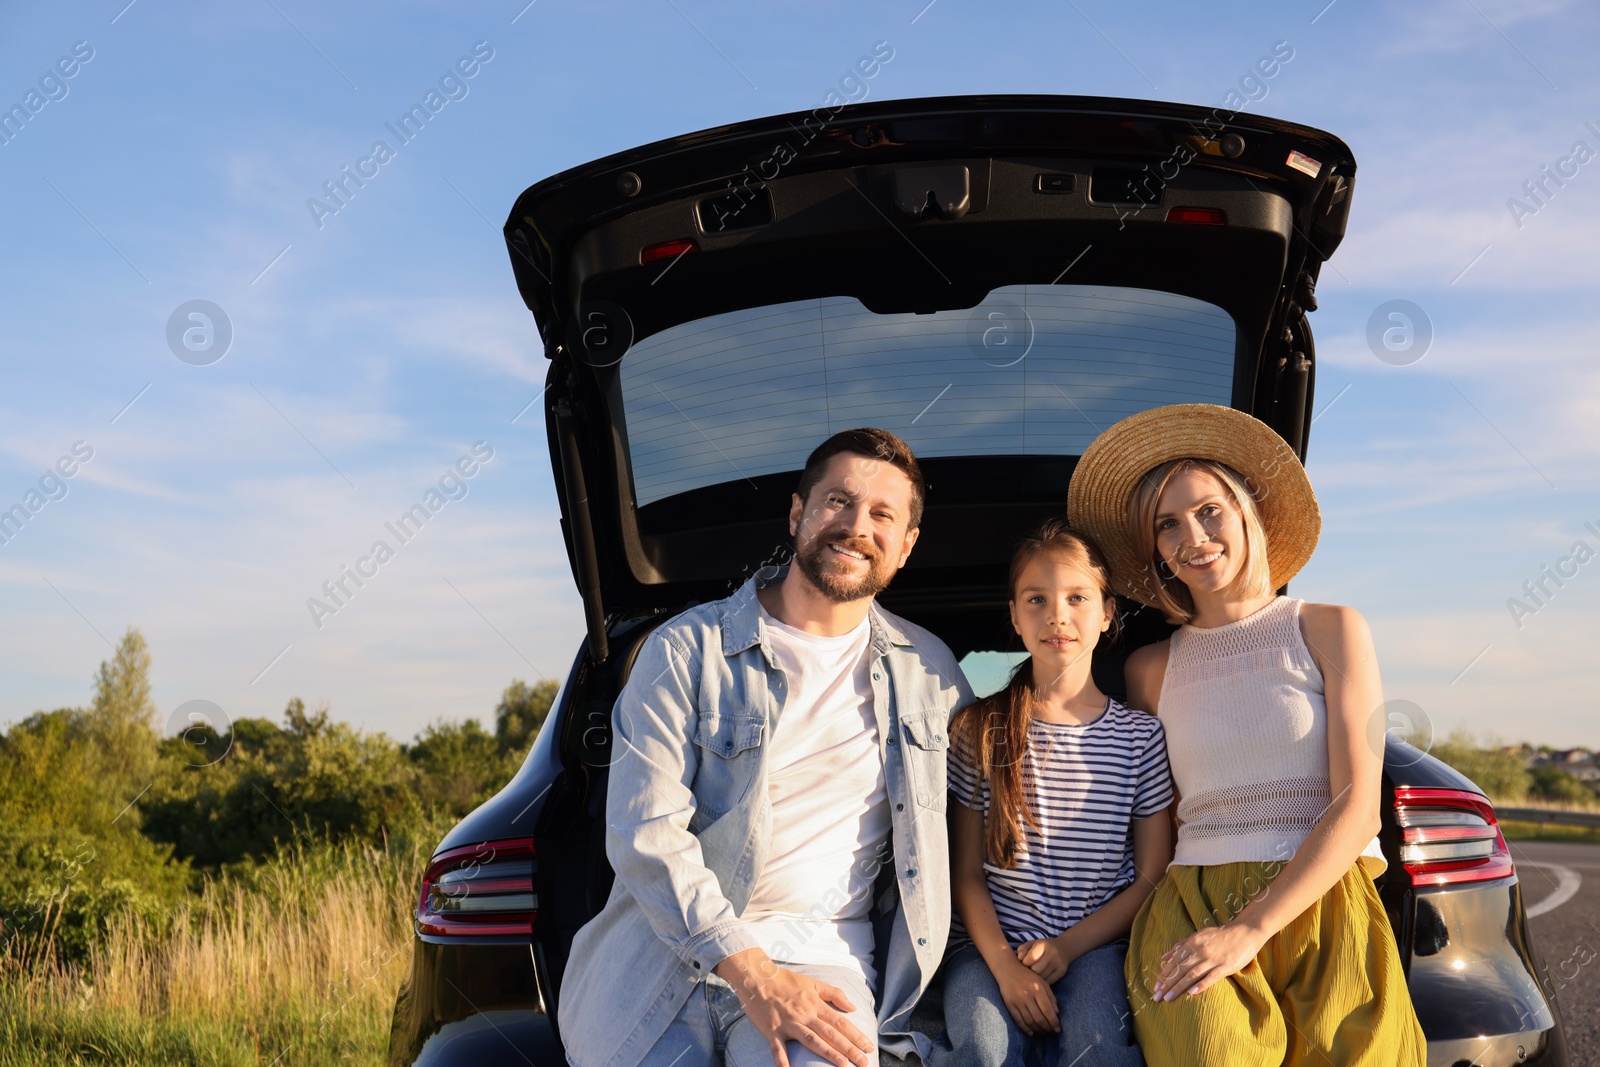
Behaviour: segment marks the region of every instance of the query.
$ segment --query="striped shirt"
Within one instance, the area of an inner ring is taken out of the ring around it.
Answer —
[[[1129,709],[1109,697],[1105,712],[1088,724],[1060,724],[1031,719],[1022,777],[1040,828],[1021,821],[1022,840],[1009,870],[984,862],[986,879],[1002,931],[1010,944],[1057,936],[1111,899],[1136,879],[1131,821],[1157,814],[1171,803],[1173,796],[1163,729],[1157,717]],[[974,753],[959,731],[950,750],[947,781],[956,800],[970,809],[987,814],[990,801],[988,781],[979,782]],[[952,922],[952,944],[969,940],[958,914]]]

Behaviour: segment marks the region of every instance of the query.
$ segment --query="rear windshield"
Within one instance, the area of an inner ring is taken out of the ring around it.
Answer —
[[[1159,405],[1183,402],[1231,403],[1235,360],[1235,325],[1226,312],[1208,303],[1164,292],[1119,287],[1018,285],[997,289],[975,309],[927,314],[874,314],[852,297],[814,299],[738,311],[686,323],[645,338],[629,349],[619,368],[625,430],[638,505],[704,486],[801,468],[810,451],[832,433],[859,426],[879,426],[905,438],[919,458],[976,455],[1080,455],[1100,430],[1127,415]]]

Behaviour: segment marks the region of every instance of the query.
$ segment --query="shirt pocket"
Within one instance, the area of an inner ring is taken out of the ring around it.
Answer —
[[[702,712],[695,726],[693,741],[700,756],[693,786],[696,803],[696,812],[691,824],[692,828],[708,825],[729,812],[744,799],[757,775],[762,751],[761,747],[766,723],[763,717],[746,714],[733,714],[723,711]]]
[[[907,742],[904,757],[917,804],[939,811],[945,810],[947,799],[948,716],[941,710],[900,718],[901,728]]]
[[[701,713],[696,726],[694,741],[703,750],[725,759],[732,759],[761,743],[765,722],[762,717],[751,715],[736,715],[723,712]]]

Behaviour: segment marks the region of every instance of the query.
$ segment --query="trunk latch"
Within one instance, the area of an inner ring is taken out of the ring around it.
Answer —
[[[951,220],[963,217],[971,205],[969,169],[964,164],[904,168],[894,171],[894,204],[902,214],[915,222],[929,216],[930,208],[933,216]]]

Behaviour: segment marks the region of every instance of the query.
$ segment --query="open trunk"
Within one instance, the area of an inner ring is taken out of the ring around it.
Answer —
[[[1342,238],[1355,166],[1348,148],[1332,135],[1287,123],[1169,104],[1062,97],[978,97],[885,102],[757,120],[672,139],[587,164],[538,183],[518,198],[505,230],[520,291],[536,318],[551,365],[544,401],[570,559],[585,603],[591,656],[608,658],[607,623],[728,594],[755,567],[785,552],[787,502],[808,451],[838,429],[875,424],[905,437],[921,460],[930,486],[920,545],[883,602],[937,632],[959,653],[1002,645],[1004,570],[1012,541],[1046,515],[1062,513],[1074,459],[1102,427],[1135,410],[1186,400],[1229,404],[1263,418],[1303,455],[1315,364],[1307,321],[1320,265]]]

